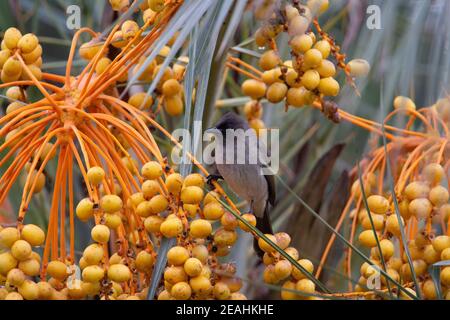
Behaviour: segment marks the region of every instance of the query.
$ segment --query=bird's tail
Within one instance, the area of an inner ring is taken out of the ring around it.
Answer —
[[[256,228],[262,232],[264,234],[273,234],[272,226],[270,221],[270,217],[269,213],[270,209],[270,205],[271,204],[267,203],[264,212],[263,217],[256,217]],[[264,254],[264,251],[259,247],[257,238],[254,238],[254,242],[253,245],[254,249],[258,256],[262,259]]]

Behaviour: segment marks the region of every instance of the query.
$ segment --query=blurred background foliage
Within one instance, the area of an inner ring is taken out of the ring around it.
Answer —
[[[349,59],[358,58],[366,59],[373,66],[369,77],[357,82],[359,93],[346,83],[344,75],[339,76],[342,91],[337,101],[339,107],[353,114],[378,121],[383,118],[381,102],[390,110],[395,95],[411,96],[418,107],[428,106],[448,92],[450,55],[450,0],[330,0],[330,9],[319,18],[322,25],[342,46]],[[348,175],[360,158],[380,142],[362,129],[347,123],[333,124],[313,108],[289,109],[286,113],[284,105],[265,104],[263,120],[269,128],[280,128],[280,177],[317,212],[334,226],[348,196],[348,189],[355,178]],[[223,72],[227,52],[255,65],[260,51],[252,41],[253,34],[260,24],[249,11],[242,12],[243,1],[226,0],[213,5],[210,9],[224,8],[228,1],[231,5],[217,39],[210,39],[211,63],[207,59],[197,61],[196,71],[200,70],[209,84],[202,89],[205,96],[205,103],[187,108],[188,115],[179,119],[159,119],[169,130],[189,125],[193,120],[203,120],[203,128],[212,124],[222,112],[231,109],[239,111],[247,100],[240,91],[240,85],[245,78],[233,72]],[[107,0],[0,0],[0,30],[4,31],[7,27],[16,26],[23,32],[32,32],[38,35],[44,48],[44,71],[62,73],[65,66],[73,32],[66,27],[66,8],[71,5],[78,5],[82,11],[81,24],[101,32],[117,19]],[[286,231],[293,236],[294,246],[300,249],[301,255],[311,259],[316,265],[331,234],[283,189],[279,187],[278,198],[272,216],[276,230]],[[235,247],[232,257],[237,263],[239,276],[253,278],[253,285],[246,288],[259,297],[266,297],[268,293],[257,286],[261,269],[249,275],[245,273],[255,262],[250,247],[251,238],[243,235]],[[335,289],[347,289],[342,263],[344,246],[337,241],[323,276],[327,281],[332,281]],[[33,214],[27,217],[45,226],[49,203],[49,190],[33,201]],[[10,202],[2,206],[3,221],[12,221],[21,196],[17,185],[11,193]],[[221,17],[217,15],[200,17],[198,27],[190,36],[192,41],[202,41],[203,33]],[[381,30],[367,28],[367,8],[372,5],[381,7]],[[80,249],[89,239],[89,228],[80,222],[77,231]],[[289,58],[288,39],[280,37],[277,44],[282,56]],[[161,137],[161,149],[169,155],[171,145]],[[74,73],[86,64],[77,56]],[[347,237],[349,232],[348,220],[341,231]],[[192,48],[186,43],[181,51],[188,53]],[[78,186],[78,197],[82,198],[84,191]],[[222,43],[232,48],[223,51]],[[354,265],[361,265],[356,257]],[[385,92],[380,98],[381,86]],[[47,172],[51,175],[52,166]]]

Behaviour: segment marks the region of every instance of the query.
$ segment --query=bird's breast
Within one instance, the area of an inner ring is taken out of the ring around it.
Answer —
[[[259,165],[245,164],[217,164],[217,169],[231,190],[239,196],[249,202],[254,201],[266,201],[268,192],[265,177],[261,174]]]

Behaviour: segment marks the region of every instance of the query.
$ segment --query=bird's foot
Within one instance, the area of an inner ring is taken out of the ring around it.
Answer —
[[[209,187],[214,187],[213,185],[213,181],[216,181],[220,179],[224,179],[223,178],[221,175],[217,174],[213,174],[209,175],[206,179],[207,185],[211,186]]]

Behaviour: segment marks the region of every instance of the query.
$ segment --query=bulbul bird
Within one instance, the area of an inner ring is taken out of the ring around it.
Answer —
[[[228,112],[220,119],[216,125],[206,131],[214,135],[216,144],[214,158],[216,172],[208,177],[208,181],[220,179],[223,179],[234,193],[248,202],[251,212],[255,215],[257,223],[255,227],[265,234],[273,234],[269,213],[271,208],[274,204],[276,197],[274,175],[263,175],[262,170],[266,165],[258,158],[256,162],[251,160],[251,154],[259,154],[261,145],[253,142],[257,141],[255,131],[249,127],[248,123],[243,118],[232,112]],[[238,129],[244,130],[251,139],[245,139],[245,149],[241,150],[234,135],[229,133],[236,133]],[[264,252],[259,248],[257,239],[255,238],[253,246],[259,257],[262,258]],[[227,154],[231,159],[230,154],[234,155],[232,163],[226,160]],[[220,134],[222,137],[222,143],[217,138]],[[236,161],[240,156],[241,162]],[[230,139],[235,139],[235,141],[230,141]],[[245,161],[241,161],[244,156]]]

